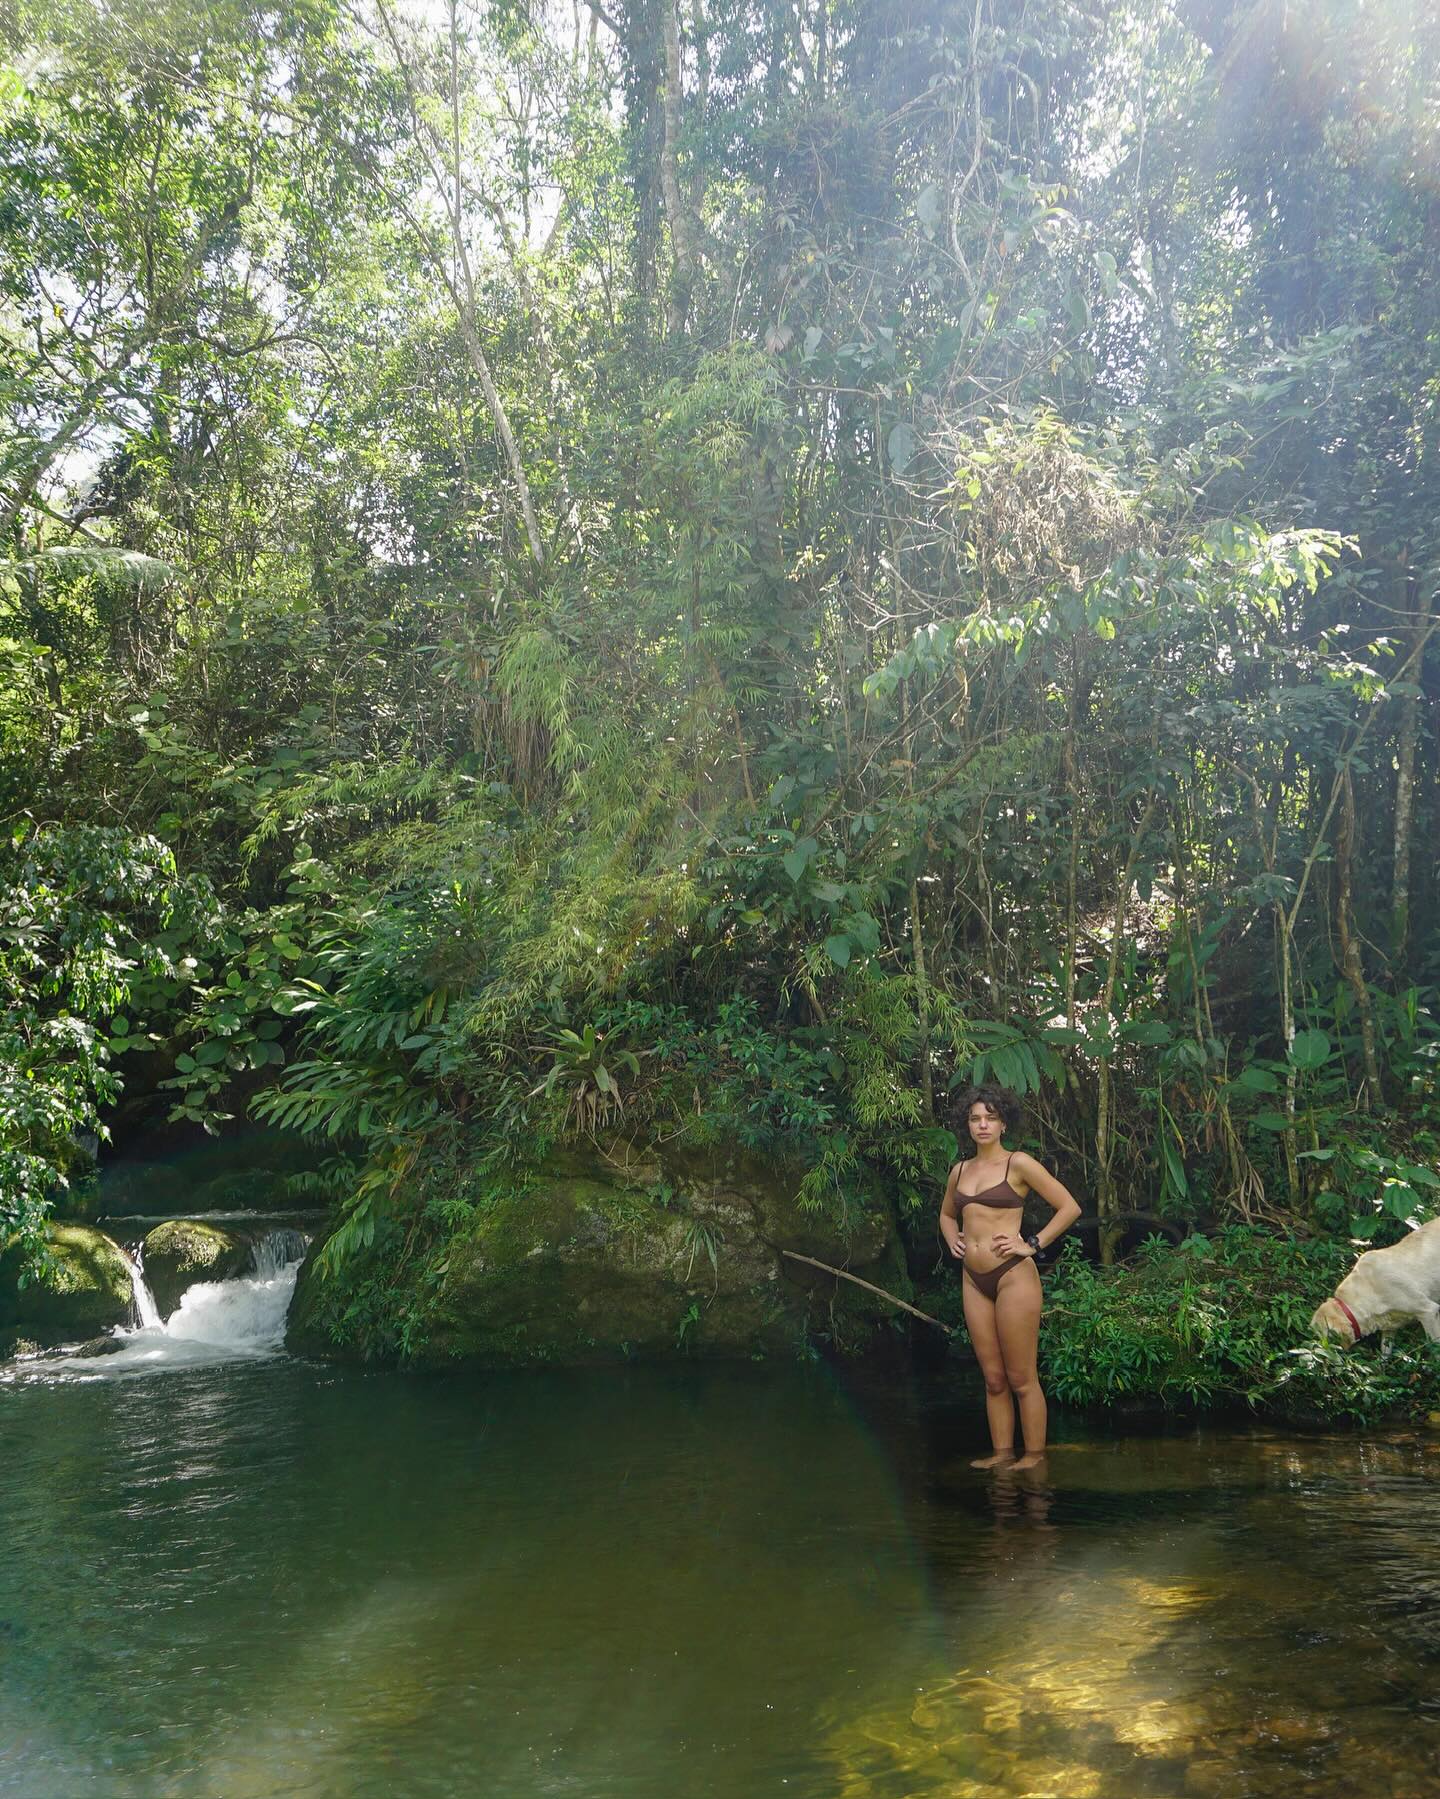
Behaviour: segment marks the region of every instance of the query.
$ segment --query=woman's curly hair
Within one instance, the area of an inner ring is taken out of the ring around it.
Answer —
[[[963,1141],[971,1108],[977,1104],[982,1104],[1000,1118],[1007,1134],[1018,1128],[1024,1111],[1019,1097],[1013,1091],[994,1082],[986,1082],[970,1086],[957,1095],[952,1104],[951,1120],[955,1135]]]

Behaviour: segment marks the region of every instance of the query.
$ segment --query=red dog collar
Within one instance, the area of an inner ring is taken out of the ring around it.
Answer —
[[[1344,1301],[1335,1296],[1334,1303],[1341,1309],[1348,1321],[1354,1334],[1354,1340],[1359,1341],[1365,1333],[1361,1329],[1353,1313]]]

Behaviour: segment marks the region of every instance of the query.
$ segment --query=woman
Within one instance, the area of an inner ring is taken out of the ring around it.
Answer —
[[[976,1147],[974,1157],[951,1168],[941,1210],[940,1229],[951,1256],[962,1265],[964,1316],[986,1384],[986,1406],[993,1453],[971,1464],[982,1469],[1008,1463],[1021,1470],[1039,1465],[1045,1453],[1047,1412],[1036,1368],[1042,1293],[1034,1258],[1077,1220],[1081,1209],[1069,1191],[1030,1154],[1006,1151],[1003,1137],[1019,1123],[1020,1105],[1014,1094],[991,1083],[971,1088],[958,1102],[957,1111]],[[1021,1236],[1024,1198],[1033,1190],[1049,1205],[1054,1215],[1039,1233]],[[1025,1454],[1015,1461],[1015,1407],[1018,1402]]]

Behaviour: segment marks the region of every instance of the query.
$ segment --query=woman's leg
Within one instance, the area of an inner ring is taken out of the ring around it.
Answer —
[[[1046,1444],[1047,1406],[1037,1373],[1038,1335],[1043,1295],[1038,1273],[1032,1266],[1013,1269],[1002,1281],[993,1310],[994,1320],[1009,1390],[1018,1404],[1025,1454],[1016,1465],[1021,1468],[1034,1465],[1044,1455]]]
[[[1014,1454],[1015,1411],[997,1328],[996,1304],[980,1293],[970,1279],[963,1280],[964,1314],[971,1341],[985,1381],[987,1418],[994,1454],[975,1460],[971,1466],[986,1467],[1011,1460]]]

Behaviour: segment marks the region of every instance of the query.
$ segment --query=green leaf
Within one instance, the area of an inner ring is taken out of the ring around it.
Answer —
[[[851,945],[848,937],[840,933],[835,933],[826,938],[824,947],[831,960],[838,966],[845,967],[851,959]]]
[[[892,427],[887,440],[887,453],[892,471],[896,474],[902,474],[913,458],[916,446],[915,431],[909,423],[903,421]]]
[[[842,918],[841,923],[853,946],[864,954],[874,955],[879,953],[881,943],[879,922],[870,913],[861,911],[847,914]]]
[[[1421,1205],[1420,1196],[1407,1184],[1400,1182],[1388,1182],[1385,1189],[1383,1203],[1386,1210],[1393,1216],[1407,1223]]]
[[[767,799],[772,810],[781,811],[796,786],[795,776],[786,774],[778,778],[770,789]]]
[[[1188,1180],[1183,1163],[1174,1146],[1167,1137],[1161,1137],[1162,1153],[1170,1186],[1176,1195],[1183,1198],[1188,1195]]]
[[[1171,1027],[1160,1019],[1142,1019],[1124,1022],[1119,1028],[1118,1034],[1121,1040],[1144,1045],[1158,1045],[1170,1043],[1174,1037]]]
[[[814,838],[806,837],[799,840],[782,858],[783,866],[793,882],[798,884],[806,868],[817,852],[818,844]]]
[[[1331,1040],[1325,1031],[1317,1029],[1308,1029],[1297,1033],[1290,1046],[1290,1060],[1298,1070],[1311,1071],[1321,1066],[1332,1054]]]

